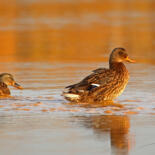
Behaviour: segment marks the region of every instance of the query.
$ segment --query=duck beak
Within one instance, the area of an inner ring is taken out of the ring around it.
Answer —
[[[18,89],[23,89],[19,84],[15,82],[13,86]]]
[[[128,57],[127,56],[126,61],[131,63],[135,63],[136,61],[131,59]]]

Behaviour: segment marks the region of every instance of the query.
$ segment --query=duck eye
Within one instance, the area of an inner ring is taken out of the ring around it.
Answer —
[[[119,55],[123,56],[121,55],[125,54],[121,51],[119,51]]]
[[[126,54],[124,54],[124,58],[127,58],[129,56]]]

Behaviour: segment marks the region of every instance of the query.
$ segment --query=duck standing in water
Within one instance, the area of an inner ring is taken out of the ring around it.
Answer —
[[[96,102],[111,101],[121,94],[124,90],[128,82],[129,76],[128,71],[123,63],[123,62],[127,61],[128,62],[134,62],[134,60],[130,59],[125,49],[123,48],[115,48],[110,55],[109,62],[109,69],[104,68],[100,68],[93,71],[93,73],[88,76],[78,83],[66,87],[68,90],[68,92],[64,92],[63,95],[66,99],[72,102]]]
[[[11,74],[7,73],[3,73],[1,74],[0,75],[0,96],[9,96],[11,94],[9,89],[8,86],[12,86],[18,88],[18,89],[22,89],[22,88],[19,84],[15,82],[13,76]]]

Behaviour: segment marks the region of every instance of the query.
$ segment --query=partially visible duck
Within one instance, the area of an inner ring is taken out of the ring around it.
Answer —
[[[63,93],[63,96],[68,100],[72,102],[102,102],[106,100],[110,101],[114,99],[120,95],[124,90],[128,82],[129,76],[128,71],[123,63],[123,62],[127,61],[128,62],[134,62],[134,60],[130,59],[125,49],[123,48],[115,48],[110,55],[109,62],[109,69],[104,68],[100,68],[93,71],[93,73],[88,76],[78,83],[71,85],[67,86],[68,91]]]
[[[11,94],[9,89],[8,86],[12,86],[18,88],[18,89],[22,89],[22,87],[17,83],[15,81],[12,75],[8,73],[4,73],[0,74],[0,96],[9,96]]]

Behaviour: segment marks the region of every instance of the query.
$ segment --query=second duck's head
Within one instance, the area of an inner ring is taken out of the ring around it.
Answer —
[[[7,85],[10,86],[17,87],[15,88],[22,89],[22,87],[17,83],[15,81],[12,75],[8,73],[3,73],[1,74],[0,75],[0,82],[2,82]]]
[[[110,63],[121,62],[126,62],[124,61],[128,62],[132,62],[130,63],[135,62],[134,60],[130,59],[125,49],[123,48],[116,48],[114,49],[113,49],[112,53],[111,53],[109,61]]]

